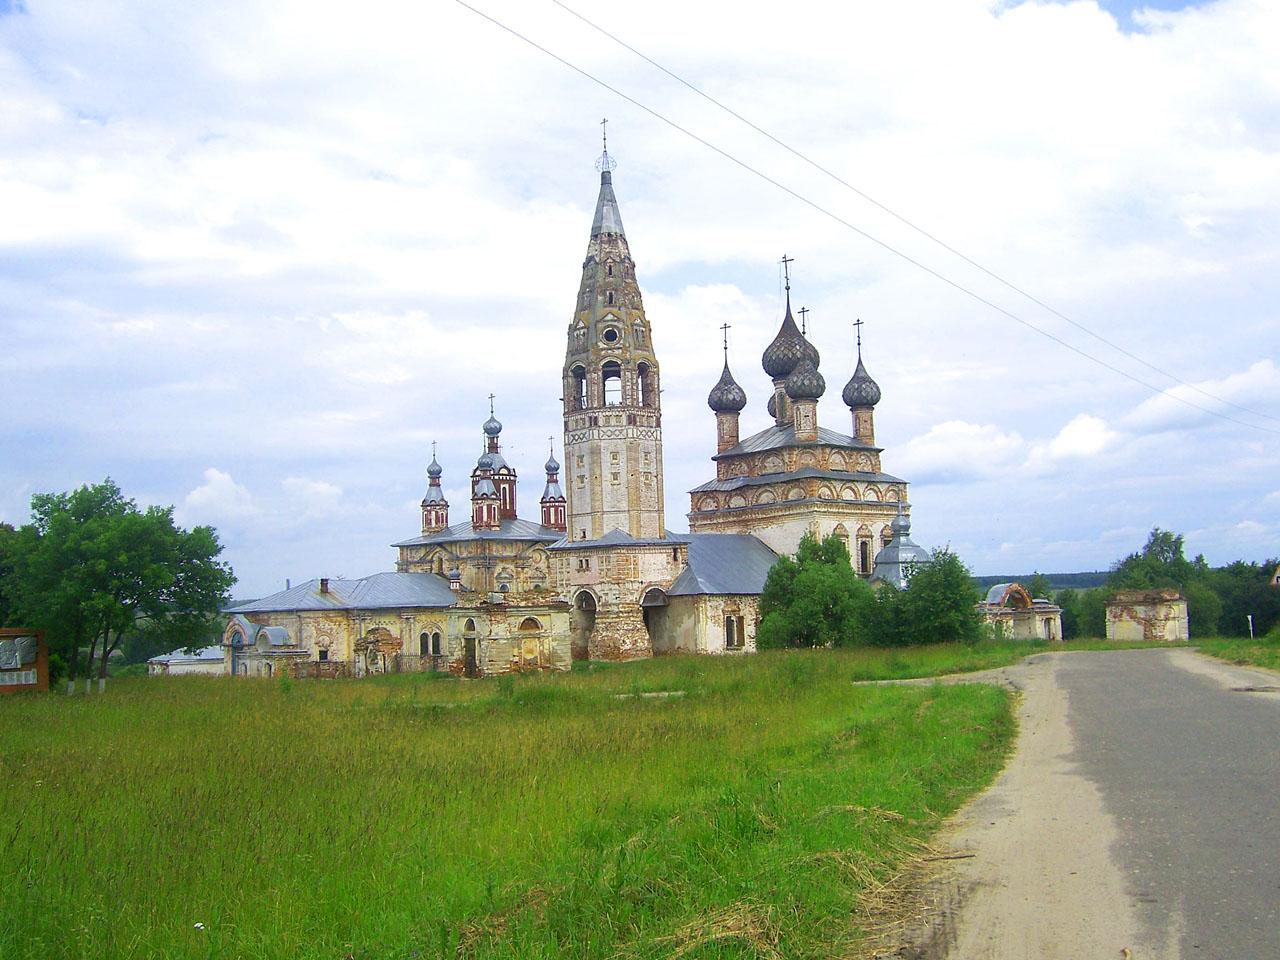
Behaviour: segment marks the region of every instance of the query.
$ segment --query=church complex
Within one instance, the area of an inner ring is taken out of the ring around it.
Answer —
[[[370,672],[432,670],[475,676],[513,671],[569,669],[572,659],[626,660],[668,653],[724,653],[753,651],[764,579],[779,554],[794,552],[803,534],[836,535],[847,543],[857,573],[901,585],[903,565],[925,556],[909,539],[907,482],[882,472],[873,419],[881,391],[862,363],[859,334],[857,366],[842,392],[851,434],[819,425],[819,402],[827,390],[818,352],[792,318],[789,282],[785,315],[761,362],[773,385],[766,403],[773,425],[747,438],[740,437],[739,417],[748,400],[726,363],[708,398],[716,429],[715,476],[691,491],[688,535],[667,531],[664,514],[661,385],[658,357],[612,182],[613,163],[605,150],[600,189],[566,348],[562,377],[564,465],[549,456],[537,520],[517,517],[517,474],[502,456],[502,425],[492,411],[483,425],[484,450],[471,472],[469,515],[460,517],[443,496],[442,469],[433,450],[418,534],[398,543],[398,569],[357,580],[318,579],[231,609],[223,638],[227,672],[238,675],[362,675]]]

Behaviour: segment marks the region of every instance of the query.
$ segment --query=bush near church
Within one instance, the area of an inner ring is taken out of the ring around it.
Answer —
[[[760,649],[877,645],[881,646],[923,644],[944,641],[977,642],[983,635],[981,618],[975,607],[979,593],[962,561],[950,550],[934,550],[931,561],[911,572],[905,591],[882,584],[878,592],[854,573],[844,541],[833,535],[819,541],[813,534],[804,535],[794,559],[783,556],[770,571],[761,599],[762,620],[756,640]]]

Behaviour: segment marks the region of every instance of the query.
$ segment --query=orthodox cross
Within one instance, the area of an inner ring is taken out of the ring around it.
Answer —
[[[551,457],[554,458],[554,435],[548,437],[549,442],[549,446]]]
[[[607,126],[608,120],[605,118],[600,121],[602,129],[602,136],[603,152],[596,164],[597,169],[601,171],[612,171],[616,166],[616,162],[611,159],[607,150]]]
[[[495,395],[492,393],[487,396],[490,401],[490,412],[492,418],[494,415],[494,405]]]
[[[859,317],[853,324],[855,328],[856,334],[858,356],[860,359],[861,337],[861,327],[863,323]]]
[[[723,348],[726,362],[727,364],[727,341],[728,331],[731,327],[731,325],[727,323],[721,325],[720,329],[722,330],[723,340]]]
[[[806,315],[810,310],[806,307],[801,307],[797,312],[800,314],[802,335],[807,332],[806,323]]]
[[[607,118],[603,118],[600,122],[602,127],[602,139],[604,152],[607,154],[607,124],[608,122]]]
[[[437,442],[433,440],[432,445],[433,461],[436,460],[437,452]]]
[[[786,284],[786,288],[789,292],[789,263],[794,262],[794,258],[789,258],[784,254],[780,262],[784,269],[784,275]]]

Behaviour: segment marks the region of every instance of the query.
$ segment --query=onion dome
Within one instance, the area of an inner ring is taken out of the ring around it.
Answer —
[[[844,403],[851,408],[875,406],[881,398],[881,391],[878,384],[869,376],[859,354],[857,366],[852,377],[843,389],[842,396]]]
[[[427,469],[427,474],[429,478],[436,479],[442,476],[442,468],[433,453],[433,459]]]
[[[767,402],[767,412],[769,416],[776,419],[778,415],[777,410],[777,398],[776,393],[771,393]]]
[[[491,413],[490,418],[483,424],[482,429],[485,435],[491,438],[496,437],[501,433],[503,426]]]
[[[494,468],[494,459],[492,453],[485,452],[477,459],[476,470],[487,470],[492,471]]]
[[[552,453],[544,466],[545,471],[548,473],[557,473],[560,469],[560,465]]]
[[[460,580],[462,575],[460,570],[456,567],[455,567],[449,571],[448,578],[453,581],[457,581]]]
[[[784,388],[788,397],[794,401],[805,400],[817,400],[825,393],[826,385],[812,358],[805,353],[785,382]]]
[[[774,380],[786,379],[793,371],[806,351],[806,347],[812,349],[798,329],[792,315],[788,296],[786,312],[782,325],[774,339],[765,350],[762,356],[762,365],[766,373]]]
[[[890,525],[894,538],[904,537],[910,534],[910,522],[899,506],[899,511],[892,521]]]
[[[726,359],[720,379],[710,392],[708,396],[707,403],[711,410],[717,413],[730,412],[739,412],[746,406],[747,398],[744,391],[731,375]]]

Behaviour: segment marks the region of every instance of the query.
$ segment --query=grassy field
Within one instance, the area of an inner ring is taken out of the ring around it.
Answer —
[[[1280,630],[1273,630],[1269,635],[1251,640],[1247,638],[1217,637],[1194,640],[1194,645],[1203,652],[1234,664],[1259,666],[1280,671]]]
[[[994,687],[856,687],[850,680],[905,671],[920,657],[947,673],[974,652],[911,651],[774,653],[745,658],[671,658],[560,675],[465,682],[404,675],[349,683],[147,678],[116,681],[104,697],[23,696],[0,700],[0,849],[0,958],[68,957],[249,958],[578,957],[824,957],[856,954],[858,903],[867,886],[891,873],[917,841],[1000,768],[1014,732],[1007,693]]]

